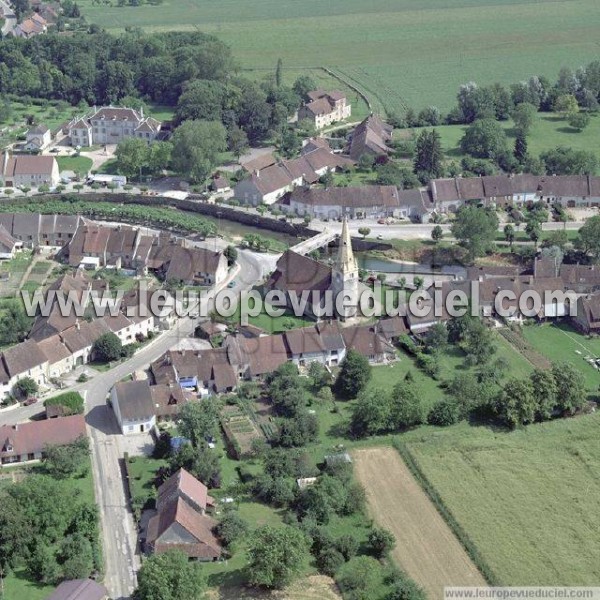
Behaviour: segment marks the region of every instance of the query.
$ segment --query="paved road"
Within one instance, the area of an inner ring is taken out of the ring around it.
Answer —
[[[106,405],[106,399],[113,385],[135,371],[146,368],[152,362],[193,332],[196,322],[189,318],[181,318],[176,327],[162,334],[139,351],[130,359],[105,372],[101,372],[88,382],[75,385],[69,389],[80,391],[86,400],[86,420],[91,441],[91,452],[96,500],[100,510],[105,568],[105,584],[112,598],[117,599],[128,598],[136,585],[136,572],[139,568],[139,557],[137,545],[137,532],[133,518],[128,508],[122,472],[123,440],[112,412]],[[248,289],[269,272],[274,258],[243,250],[239,254],[238,261],[240,268],[235,275],[236,289]],[[12,424],[26,421],[41,410],[40,404],[0,411],[0,425],[6,423]]]
[[[431,239],[431,231],[437,225],[433,224],[416,224],[410,223],[380,224],[375,220],[369,219],[348,221],[351,234],[355,236],[359,236],[358,229],[364,227],[372,229],[368,237],[373,238],[380,236],[383,240],[396,239]],[[327,228],[338,234],[341,233],[342,224],[336,221],[322,222],[316,220],[310,223],[310,227],[321,231]],[[565,229],[565,223],[549,222],[541,224],[544,231],[555,231]],[[577,230],[585,223],[581,222],[568,222],[566,225],[566,230]],[[445,233],[449,233],[451,225],[447,224],[442,224],[442,229]],[[516,231],[524,231],[524,224],[519,227],[514,226]],[[503,231],[504,223],[499,227],[499,231]]]

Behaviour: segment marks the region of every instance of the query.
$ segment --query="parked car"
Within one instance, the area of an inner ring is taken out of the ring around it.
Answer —
[[[386,224],[386,220],[383,218],[382,218],[378,220],[377,223],[382,225]]]
[[[23,403],[24,406],[29,406],[38,402],[38,398],[36,397],[29,397],[31,398],[27,398]]]

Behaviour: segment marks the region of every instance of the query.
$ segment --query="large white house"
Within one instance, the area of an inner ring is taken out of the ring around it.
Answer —
[[[309,101],[300,108],[298,112],[298,120],[309,119],[316,129],[321,129],[339,121],[349,118],[351,115],[351,106],[347,101],[346,95],[342,92],[338,91],[327,92],[322,90],[316,90],[308,92]]]
[[[148,432],[156,425],[156,411],[148,382],[144,381],[133,381],[119,382],[111,390],[111,404],[123,435]]]
[[[5,186],[10,187],[17,187],[21,186],[36,187],[43,185],[56,186],[59,181],[59,169],[56,159],[52,156],[15,155],[11,157],[8,153],[5,153],[3,163],[3,181]]]
[[[74,119],[70,122],[67,128],[72,145],[84,147],[100,144],[116,144],[128,137],[135,137],[151,143],[156,138],[161,128],[161,122],[151,117],[145,117],[142,109],[138,111],[131,108],[109,106],[98,109],[94,109],[92,113],[86,116]]]

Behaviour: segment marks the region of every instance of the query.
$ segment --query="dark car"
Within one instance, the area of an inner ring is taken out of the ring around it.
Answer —
[[[29,406],[38,402],[38,398],[36,397],[31,397],[27,399],[23,402],[24,407],[25,406]]]

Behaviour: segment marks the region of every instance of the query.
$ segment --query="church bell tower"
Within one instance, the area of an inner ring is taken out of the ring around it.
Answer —
[[[338,310],[338,315],[341,320],[345,320],[356,316],[358,305],[358,295],[359,273],[358,266],[353,253],[351,239],[347,220],[344,216],[339,243],[338,256],[332,270],[332,286],[336,308],[341,300],[337,300],[338,296],[342,294],[346,297],[343,310]]]

